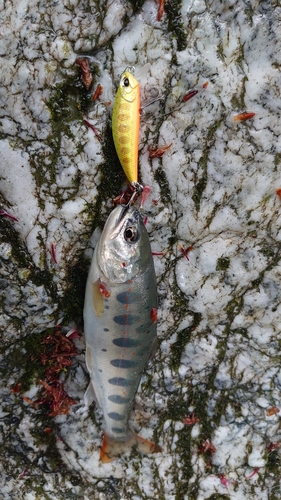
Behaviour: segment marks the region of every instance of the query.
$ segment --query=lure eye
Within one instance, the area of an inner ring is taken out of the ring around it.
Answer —
[[[136,229],[137,228],[131,227],[127,227],[124,232],[124,237],[127,242],[130,243],[136,242],[138,239],[138,233]]]
[[[123,85],[126,87],[128,87],[130,83],[128,78],[126,76],[123,81]]]

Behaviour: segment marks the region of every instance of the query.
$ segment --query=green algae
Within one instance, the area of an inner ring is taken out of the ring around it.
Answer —
[[[78,77],[71,74],[52,89],[50,98],[46,103],[52,118],[52,131],[48,136],[46,140],[46,149],[39,151],[30,149],[30,162],[32,174],[36,185],[36,192],[40,208],[44,209],[46,201],[52,191],[53,195],[53,200],[57,205],[59,209],[67,199],[74,199],[79,189],[79,170],[75,175],[73,183],[73,188],[68,188],[67,198],[65,197],[66,189],[60,189],[56,184],[56,170],[62,149],[62,137],[65,136],[71,139],[75,139],[71,129],[72,121],[81,119],[81,111],[84,112],[89,109],[91,102],[90,95],[83,92],[83,86]]]
[[[173,3],[167,2],[165,5],[165,10],[168,20],[168,30],[171,34],[172,38],[176,39],[177,47],[177,51],[182,51],[186,49],[187,45],[187,31],[184,27],[181,16],[181,12],[182,2],[181,0],[173,0]]]
[[[224,271],[228,269],[230,265],[230,259],[227,257],[220,257],[222,258],[218,258],[216,266],[216,270],[219,271]]]
[[[217,494],[214,494],[209,497],[208,496],[208,500],[230,500],[230,497],[229,496],[224,494],[220,494],[216,493]]]
[[[163,166],[159,166],[156,171],[154,177],[157,182],[158,182],[161,192],[161,198],[163,202],[164,203],[169,204],[167,203],[171,203],[171,195],[168,181],[165,173],[162,167]]]
[[[92,222],[92,228],[98,227],[102,227],[108,214],[112,207],[109,208],[107,215],[102,214],[102,207],[106,200],[112,199],[120,193],[125,181],[125,175],[122,168],[115,150],[112,134],[111,124],[108,122],[103,134],[102,146],[104,161],[99,167],[100,177],[97,196],[92,205],[89,205],[85,211]]]
[[[67,285],[64,291],[64,295],[61,300],[61,309],[64,314],[64,322],[67,323],[74,321],[76,325],[83,325],[83,314],[84,298],[86,283],[90,262],[86,259],[82,253],[76,256],[75,263],[67,265],[65,281]]]
[[[198,163],[199,170],[202,170],[202,174],[195,182],[192,198],[194,202],[197,212],[200,208],[201,199],[205,190],[207,183],[208,178],[207,171],[209,155],[209,152],[213,145],[215,141],[216,136],[216,132],[219,127],[221,123],[221,120],[217,120],[208,130],[201,156]]]
[[[190,326],[181,330],[177,334],[177,338],[176,342],[172,344],[171,349],[170,365],[175,371],[179,368],[181,361],[181,357],[184,351],[186,346],[190,339],[192,334],[200,323],[202,315],[201,313],[197,313],[192,311],[188,311],[184,310],[184,314],[189,314],[193,316],[193,320]]]
[[[11,260],[17,269],[25,269],[29,271],[26,274],[26,278],[23,277],[22,281],[24,282],[28,279],[37,286],[44,286],[55,303],[58,299],[56,287],[52,280],[52,273],[45,268],[42,270],[36,267],[31,257],[25,244],[21,239],[13,224],[10,220],[4,218],[0,218],[0,243],[8,242],[11,246]]]
[[[246,76],[244,76],[242,80],[242,84],[241,88],[240,93],[236,93],[232,96],[231,100],[231,104],[234,110],[236,110],[240,112],[246,109],[245,99],[246,93],[246,84],[248,80]],[[242,126],[247,127],[250,125],[246,122],[248,121],[242,121],[238,123]]]
[[[217,54],[219,59],[223,61],[225,59],[224,54],[224,50],[223,46],[222,41],[219,41],[217,47]]]
[[[275,153],[274,157],[274,161],[275,171],[277,170],[279,165],[280,165],[281,161],[281,153]]]
[[[21,391],[25,392],[30,389],[31,385],[40,379],[44,378],[45,369],[40,362],[38,358],[43,349],[41,342],[44,335],[37,333],[27,335],[23,338],[18,340],[16,344],[6,353],[7,360],[9,368],[9,373],[7,373],[5,368],[5,375],[11,375],[13,372],[18,373],[17,382],[21,384]]]
[[[129,0],[129,2],[131,5],[134,14],[140,10],[143,6],[145,2],[145,0]]]

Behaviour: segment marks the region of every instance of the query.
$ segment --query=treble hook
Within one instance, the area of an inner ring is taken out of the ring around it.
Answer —
[[[131,184],[134,189],[134,192],[133,192],[131,197],[126,206],[131,206],[131,205],[134,201],[137,196],[143,191],[143,186],[137,182],[132,182]]]

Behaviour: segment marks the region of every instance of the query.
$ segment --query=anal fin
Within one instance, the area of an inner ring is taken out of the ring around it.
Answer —
[[[92,361],[92,353],[91,348],[86,342],[86,355],[85,357],[87,369],[89,373],[90,377],[90,381],[88,386],[84,395],[84,403],[86,407],[88,407],[95,401],[96,405],[100,407],[100,405],[98,399],[96,395],[92,381],[93,366]]]
[[[95,392],[91,380],[88,386],[84,395],[84,401],[85,407],[89,408],[88,407],[93,403],[94,400],[97,404],[97,400]]]

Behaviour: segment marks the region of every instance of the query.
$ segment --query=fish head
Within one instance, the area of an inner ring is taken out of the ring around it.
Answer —
[[[149,239],[146,229],[139,212],[135,207],[118,205],[111,213],[108,218],[100,239],[98,243],[96,255],[98,265],[104,276],[112,283],[123,283],[133,278],[145,269],[151,258],[151,251]]]
[[[139,92],[139,83],[135,78],[129,71],[126,71],[122,74],[119,86],[121,93],[122,98],[127,102],[134,102],[138,96]]]

